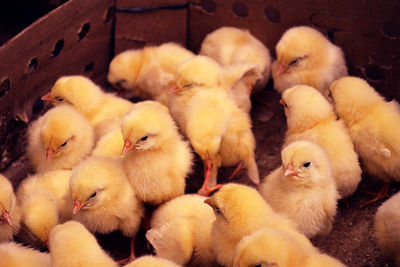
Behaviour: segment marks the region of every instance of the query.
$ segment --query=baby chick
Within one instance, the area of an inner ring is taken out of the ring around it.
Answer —
[[[247,84],[250,94],[254,86],[256,92],[262,89],[266,86],[269,79],[270,74],[271,60],[268,48],[260,41],[251,34],[248,30],[231,27],[221,27],[206,36],[201,45],[200,54],[211,57],[223,66],[239,65],[245,63],[250,63],[255,64],[257,72],[261,75],[258,79]],[[235,91],[237,89],[231,89]]]
[[[160,102],[164,104],[168,103],[168,97],[167,93],[177,67],[180,63],[194,55],[192,52],[175,43],[170,42],[157,46],[150,46],[137,50],[127,50],[117,55],[111,62],[109,68],[108,81],[116,87],[131,90],[139,97],[152,99]]]
[[[333,44],[318,31],[312,28],[304,26],[299,26],[291,28],[285,32],[276,46],[276,51],[277,59],[272,65],[272,74],[274,82],[274,86],[277,91],[281,93],[285,90],[295,85],[302,84],[311,86],[317,89],[325,98],[329,99],[329,87],[332,82],[341,77],[347,75],[347,69],[343,53],[341,49]]]
[[[0,243],[12,240],[13,236],[17,234],[20,228],[21,213],[20,208],[11,183],[6,177],[0,174],[0,210],[1,208],[0,216],[1,214],[0,221]]]
[[[363,166],[366,171],[388,183],[389,182],[400,181],[400,137],[398,134],[400,131],[400,107],[397,101],[386,102],[384,98],[380,95],[365,81],[359,78],[353,77],[344,77],[334,82],[331,87],[332,96],[334,100],[337,113],[344,121],[349,129],[350,135],[356,150],[362,160]],[[378,194],[376,198],[363,204],[364,205],[374,202],[385,197],[388,187],[386,184]]]
[[[336,186],[341,198],[345,198],[353,194],[361,180],[361,170],[356,153],[348,131],[343,121],[337,119],[332,107],[326,99],[315,89],[311,87],[302,85],[298,85],[287,90],[283,93],[281,102],[283,103],[287,120],[288,130],[286,134],[284,146],[294,141],[301,140],[306,140],[314,142],[321,146],[327,154],[331,163],[332,173],[336,182]]]
[[[28,131],[28,136],[27,155],[33,168],[38,172],[42,172],[60,169],[71,169],[91,152],[94,144],[94,137],[93,128],[84,116],[72,107],[64,105],[50,110],[34,122],[33,122]]]
[[[158,205],[173,198],[184,194],[186,182],[185,181],[187,174],[191,171],[192,155],[188,143],[184,141],[179,133],[175,124],[165,107],[156,102],[152,101],[145,104],[135,105],[132,111],[125,115],[121,122],[121,128],[124,144],[122,154],[125,155],[123,159],[123,163],[128,175],[129,180],[136,191],[136,196],[142,201],[154,205]]]
[[[338,195],[334,178],[333,178],[328,157],[323,149],[318,145],[312,142],[306,141],[296,141],[286,146],[281,152],[282,158],[282,166],[278,168],[266,177],[260,187],[260,193],[271,207],[277,212],[287,215],[296,225],[299,232],[303,234],[309,238],[321,233],[324,234],[329,233],[332,227],[332,222],[336,213]]]
[[[77,75],[73,76],[63,76],[57,80],[49,93],[42,97],[42,100],[48,101],[57,106],[61,104],[66,104],[71,105],[84,115],[94,127],[96,136],[97,139],[108,131],[108,124],[113,121],[120,118],[131,109],[133,103],[125,99],[116,96],[112,94],[103,92],[102,89],[89,79],[83,76]]]
[[[279,229],[273,228],[263,228],[247,236],[245,236],[235,248],[235,255],[234,266],[240,267],[257,266],[301,267],[322,266],[337,267],[341,267],[345,266],[339,261],[325,254],[321,254],[311,243],[305,236],[296,235],[295,237],[292,233]]]
[[[96,238],[80,223],[75,221],[69,221],[55,227],[51,230],[49,242],[51,255],[51,262],[53,267],[73,267],[88,266],[109,267],[118,266],[108,254],[104,252],[97,242]]]
[[[73,212],[73,219],[82,223],[90,231],[105,234],[115,230],[119,230],[126,236],[131,237],[131,254],[129,260],[134,259],[134,242],[143,214],[143,208],[141,203],[137,200],[133,189],[129,182],[121,161],[117,158],[93,156],[81,162],[81,163],[74,168],[70,182],[71,195],[74,203]]]
[[[43,253],[37,250],[27,247],[21,245],[13,242],[5,243],[0,244],[0,266],[9,267],[48,267],[52,266],[51,264],[50,257],[49,253]]]
[[[139,258],[127,265],[124,266],[127,267],[179,267],[182,265],[179,265],[173,262],[166,259],[161,258],[153,256],[147,255],[149,256],[143,256]]]
[[[395,259],[397,266],[400,266],[400,245],[399,247],[400,239],[400,192],[399,192],[383,203],[378,209],[375,216],[375,236],[378,244],[381,250],[388,256]]]
[[[243,185],[230,183],[221,187],[221,189],[208,199],[204,201],[214,209],[216,220],[213,225],[212,233],[213,249],[218,262],[225,266],[233,266],[234,249],[243,237],[265,227],[277,228],[298,234],[293,223],[283,215],[277,213],[270,207],[256,190],[250,187]]]
[[[197,195],[183,195],[165,203],[154,212],[151,222],[151,228],[146,234],[147,239],[155,249],[156,255],[182,265],[186,265],[190,262],[202,266],[211,266],[215,262],[215,258],[213,254],[211,242],[211,233],[212,225],[215,220],[215,216],[212,209],[208,205],[204,205],[205,197]]]

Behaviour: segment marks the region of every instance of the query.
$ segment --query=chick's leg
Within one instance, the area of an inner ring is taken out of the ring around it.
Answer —
[[[388,191],[390,184],[388,183],[386,183],[377,194],[362,190],[359,191],[366,193],[366,194],[375,195],[376,195],[376,197],[364,203],[360,206],[362,208],[368,205],[376,202],[384,198],[389,197],[388,192]]]
[[[210,159],[208,157],[204,162],[205,170],[204,177],[204,181],[202,187],[199,189],[197,193],[200,195],[207,196],[212,192],[218,189],[223,185],[219,184],[218,184],[214,186],[210,187],[210,180],[211,170],[213,167],[213,165]]]
[[[231,180],[239,173],[244,166],[244,162],[242,161],[241,161],[234,170],[231,174],[228,179]]]
[[[131,262],[136,259],[135,252],[135,237],[132,237],[130,241],[130,255],[126,258],[122,260],[118,261],[118,264],[123,265],[125,265]]]

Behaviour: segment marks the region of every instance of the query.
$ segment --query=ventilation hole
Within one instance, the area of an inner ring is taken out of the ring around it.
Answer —
[[[386,38],[391,39],[391,40],[400,38],[400,24],[393,21],[385,21],[382,27],[383,34]]]
[[[6,78],[1,82],[0,87],[0,97],[2,97],[6,95],[10,89],[10,82],[9,78]]]
[[[90,72],[94,70],[94,62],[91,62],[87,64],[84,68],[84,72]]]
[[[60,53],[64,46],[64,40],[62,39],[58,41],[55,46],[53,51],[51,52],[53,56],[54,57],[55,57]]]
[[[28,74],[29,74],[35,71],[37,67],[38,63],[38,62],[37,58],[32,58],[26,68],[25,73]]]
[[[115,7],[109,7],[107,11],[104,18],[104,22],[107,23],[112,20],[113,20],[113,19],[115,16]]]
[[[232,4],[232,9],[235,15],[237,15],[239,17],[247,17],[248,15],[248,9],[246,5],[241,2],[236,2]]]
[[[281,15],[279,10],[275,8],[271,7],[267,7],[265,8],[264,9],[264,13],[266,17],[268,20],[269,21],[273,23],[279,23],[281,20]]]
[[[201,0],[199,4],[203,10],[204,10],[209,13],[214,13],[216,11],[217,7],[216,2],[213,0]]]
[[[334,31],[329,31],[327,32],[328,38],[332,43],[334,43]]]
[[[86,36],[90,29],[90,23],[85,23],[82,27],[79,33],[78,34],[79,40],[81,40]]]
[[[379,66],[375,65],[370,65],[365,67],[365,77],[369,80],[376,81],[383,80],[385,79],[385,75],[384,72]]]
[[[44,103],[41,99],[41,97],[40,97],[36,99],[32,107],[32,114],[35,115],[39,114],[43,109],[44,107]]]

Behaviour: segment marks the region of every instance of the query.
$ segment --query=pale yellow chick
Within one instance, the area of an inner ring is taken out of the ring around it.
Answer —
[[[285,112],[287,120],[288,129],[286,134],[284,146],[294,141],[301,140],[306,140],[314,142],[321,146],[328,155],[331,165],[333,176],[336,182],[336,186],[341,198],[345,198],[353,194],[361,180],[361,170],[358,160],[358,156],[356,153],[347,128],[342,120],[338,120],[329,102],[315,89],[311,87],[302,85],[297,85],[285,91],[282,96],[282,102],[285,108]]]
[[[178,267],[182,266],[173,262],[163,258],[147,255],[148,256],[143,256],[128,264],[123,267]]]
[[[211,231],[213,222],[215,221],[215,216],[210,206],[204,204],[205,197],[191,194],[180,196],[165,203],[154,212],[151,221],[151,229],[147,231],[146,236],[147,240],[151,243],[158,257],[164,258],[185,266],[189,263],[201,266],[212,266],[215,261],[215,257],[212,250]]]
[[[332,228],[332,224],[336,211],[339,195],[336,189],[336,184],[332,174],[329,158],[321,147],[315,143],[307,141],[296,141],[286,146],[281,152],[282,160],[282,166],[275,170],[265,178],[259,189],[261,194],[270,206],[278,213],[284,214],[294,222],[299,232],[310,238],[316,235],[329,233]]]
[[[117,158],[96,156],[92,156],[82,162],[74,168],[70,181],[71,196],[74,204],[73,211],[73,219],[82,223],[90,231],[105,234],[109,233],[115,230],[119,230],[126,236],[131,237],[133,245],[143,214],[143,208],[142,203],[137,200],[135,193],[129,182],[121,161]],[[134,246],[131,245],[131,260],[134,256]]]
[[[267,204],[258,191],[250,187],[243,185],[230,183],[221,187],[221,189],[204,202],[212,206],[216,215],[216,220],[213,225],[212,233],[213,245],[213,249],[218,262],[225,266],[233,266],[234,256],[234,249],[243,237],[248,235],[262,228],[268,227],[281,229],[292,233],[295,235],[299,235],[303,238],[305,236],[298,234],[294,224],[283,215],[277,213]]]
[[[375,215],[375,219],[374,223],[376,240],[380,248],[384,253],[386,255],[394,259],[397,265],[400,266],[400,192],[399,192],[383,203],[378,209]]]
[[[334,267],[341,267],[346,266],[336,259],[325,254],[321,254],[311,243],[305,236],[295,235],[289,232],[280,229],[272,228],[263,228],[247,236],[245,236],[235,248],[235,255],[234,266],[237,267],[260,266],[299,267],[315,267],[319,266]]]
[[[94,126],[96,138],[97,139],[108,131],[108,125],[112,122],[119,119],[132,108],[133,103],[127,100],[109,93],[105,93],[101,88],[88,78],[80,75],[75,75],[73,76],[63,76],[57,80],[49,93],[42,97],[42,99],[48,101],[57,106],[63,104],[71,105],[85,116],[90,122]]]
[[[248,30],[231,27],[221,27],[206,36],[201,45],[200,54],[211,57],[223,66],[232,66],[249,63],[254,64],[257,72],[260,76],[254,81],[247,83],[249,94],[254,89],[255,92],[265,88],[270,76],[271,60],[268,48],[259,40],[252,35]],[[232,91],[241,90],[236,88],[239,85],[235,85]]]
[[[9,180],[4,176],[0,174],[0,236],[0,243],[5,242],[12,240],[14,235],[18,233],[20,228],[21,214],[19,203],[14,193],[13,187]]]
[[[332,82],[339,78],[347,75],[347,69],[345,59],[341,48],[333,44],[322,34],[318,31],[310,27],[304,26],[297,26],[289,29],[285,32],[276,46],[276,51],[277,59],[272,66],[272,74],[275,88],[278,92],[283,93],[287,89],[295,85],[301,84],[311,86],[317,89],[325,98],[329,99],[329,87]]]
[[[187,142],[182,139],[174,122],[165,107],[156,102],[152,101],[145,104],[139,104],[130,112],[124,116],[121,122],[121,129],[124,142],[123,155],[123,163],[127,173],[129,181],[135,189],[138,199],[144,202],[154,205],[158,205],[173,198],[184,194],[186,183],[186,177],[191,170],[192,160],[193,156]]]
[[[86,266],[109,267],[117,267],[118,265],[99,245],[96,239],[81,223],[74,221],[69,221],[53,228],[50,233],[49,246],[51,258],[52,267],[81,267]]]
[[[9,267],[51,267],[50,254],[48,253],[43,253],[38,250],[33,249],[28,247],[25,247],[19,244],[13,242],[5,243],[0,244],[0,266]]]
[[[365,171],[381,179],[386,182],[391,182],[400,181],[400,134],[400,107],[397,101],[386,102],[384,98],[380,95],[365,81],[359,78],[353,77],[344,77],[334,82],[331,87],[332,96],[334,100],[337,113],[344,121],[349,129],[350,135],[355,147],[362,161]],[[376,200],[384,196],[388,186],[385,186],[378,196]]]
[[[52,109],[48,111],[42,116],[32,123],[28,131],[27,156],[34,170],[38,172],[44,172],[52,170],[65,169],[71,169],[92,152],[94,144],[94,135],[93,128],[84,116],[72,107],[64,105]]]
[[[158,101],[164,104],[168,104],[168,90],[173,80],[175,71],[178,65],[185,60],[195,55],[192,52],[175,43],[170,42],[157,46],[149,46],[142,49],[125,51],[117,55],[110,63],[108,77],[109,82],[116,87],[134,91],[137,96]]]

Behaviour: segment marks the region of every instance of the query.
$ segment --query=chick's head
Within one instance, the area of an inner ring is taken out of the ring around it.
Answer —
[[[13,189],[12,185],[6,177],[2,175],[0,175],[0,215],[1,215],[0,219],[0,223],[4,223],[9,225],[12,226],[11,215],[12,212],[16,204],[16,198]]]
[[[143,54],[142,50],[129,50],[121,53],[114,57],[109,66],[109,71],[107,79],[115,88],[120,89],[134,89],[137,83],[137,80],[141,70],[143,58]]]
[[[304,130],[314,126],[321,121],[336,118],[332,107],[319,91],[318,91],[312,87],[304,85],[297,85],[290,88],[283,93],[281,102],[284,106],[289,131]]]
[[[101,105],[103,100],[104,94],[100,88],[88,78],[78,75],[73,76],[64,76],[58,79],[52,88],[50,92],[42,98],[51,102],[55,105],[68,104],[74,106],[76,109],[87,117],[93,116],[93,113],[96,112]]]
[[[298,184],[312,185],[321,181],[324,177],[331,176],[330,162],[324,150],[318,144],[308,141],[301,140],[291,143],[283,149],[281,153],[282,159],[284,176],[290,181],[292,181]]]
[[[329,45],[331,45],[328,39],[323,36],[320,32],[312,28],[304,26],[297,27],[294,27],[286,31],[278,43],[276,47],[277,61],[277,65],[274,70],[275,75],[282,75],[296,72],[311,71],[317,69],[327,61],[326,51]]]

